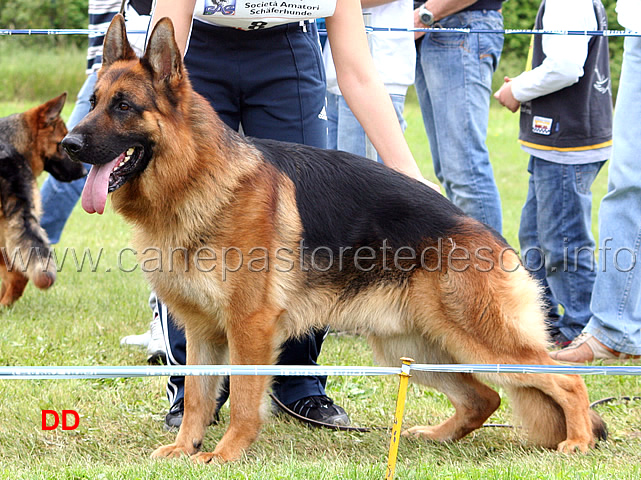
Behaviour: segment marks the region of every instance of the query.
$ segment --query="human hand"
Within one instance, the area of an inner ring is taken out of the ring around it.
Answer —
[[[436,191],[440,194],[442,193],[439,185],[423,177],[417,179],[422,183],[426,185]]]
[[[514,98],[512,92],[511,83],[512,79],[506,76],[504,79],[504,83],[497,92],[495,92],[494,96],[499,102],[503,106],[507,108],[514,113],[518,110],[520,106],[520,102]]]
[[[419,9],[418,8],[414,10],[414,28],[426,28],[426,25],[421,22],[419,18],[419,14],[418,13]],[[414,32],[414,39],[416,40],[420,38],[425,35],[425,31],[416,31],[418,32]]]

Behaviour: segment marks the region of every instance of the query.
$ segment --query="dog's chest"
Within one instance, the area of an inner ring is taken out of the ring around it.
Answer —
[[[155,240],[144,235],[136,235],[134,242],[134,248],[139,266],[158,295],[168,302],[173,298],[193,304],[192,308],[211,310],[213,305],[217,307],[224,303],[228,295],[225,288],[225,284],[218,274],[213,252],[201,250],[196,250],[169,244]]]

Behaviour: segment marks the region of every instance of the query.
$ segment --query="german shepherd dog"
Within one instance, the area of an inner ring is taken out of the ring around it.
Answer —
[[[0,293],[0,305],[8,306],[14,303],[23,293],[30,278],[39,289],[47,289],[54,283],[56,276],[56,262],[50,257],[49,240],[40,225],[40,197],[36,179],[44,170],[60,181],[71,181],[86,175],[84,167],[70,159],[61,147],[61,141],[68,132],[60,115],[66,99],[66,92],[59,96],[39,106],[18,114],[11,115],[0,119],[0,246],[2,250],[0,257],[0,275],[2,282]]]
[[[186,331],[188,364],[273,364],[282,341],[326,325],[363,334],[371,345],[378,363],[398,366],[400,356],[410,356],[420,363],[525,364],[551,365],[539,289],[500,235],[468,216],[431,188],[367,159],[349,154],[282,142],[245,138],[225,126],[204,98],[193,91],[176,44],[171,20],[162,19],[151,33],[145,55],[139,60],[129,46],[122,17],[115,17],[106,33],[103,64],[92,99],[93,111],[64,138],[63,145],[73,159],[93,164],[81,200],[86,211],[102,213],[109,191],[114,209],[134,226],[134,246],[141,262],[173,258],[173,268],[147,268],[147,278]],[[405,434],[438,441],[454,441],[480,427],[500,405],[500,395],[481,381],[486,379],[503,386],[511,396],[513,407],[534,443],[564,452],[585,451],[606,434],[604,422],[590,410],[586,387],[580,376],[548,374],[413,373],[412,380],[438,389],[450,398],[456,413],[440,425],[411,427]],[[155,449],[154,457],[192,456],[198,462],[235,460],[257,439],[261,425],[261,408],[270,379],[263,376],[230,377],[230,426],[212,453],[200,452],[204,433],[214,414],[218,376],[186,377],[185,412],[175,443]]]

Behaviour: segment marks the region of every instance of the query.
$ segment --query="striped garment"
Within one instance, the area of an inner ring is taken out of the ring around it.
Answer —
[[[89,14],[89,30],[95,32],[104,32],[115,15],[119,12],[121,4],[121,0],[89,0],[88,12]],[[87,53],[87,68],[86,73],[89,74],[96,71],[100,68],[102,61],[104,34],[97,34],[91,33],[89,36],[89,45]]]

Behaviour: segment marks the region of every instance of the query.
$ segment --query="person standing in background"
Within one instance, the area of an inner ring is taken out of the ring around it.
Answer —
[[[49,176],[43,184],[41,191],[43,214],[40,225],[45,229],[52,245],[58,243],[65,225],[82,192],[87,177],[69,183],[61,182]],[[90,104],[89,100],[93,92],[98,72],[102,64],[102,53],[104,37],[104,33],[95,33],[89,35],[89,46],[87,52],[87,66],[86,71],[87,77],[78,94],[75,106],[66,124],[70,130],[85,117],[90,110]],[[90,0],[88,4],[89,30],[95,32],[105,32],[114,16],[120,11],[122,0]],[[128,31],[136,31],[145,32],[149,23],[152,0],[135,0],[126,2],[124,14]],[[146,34],[129,34],[130,43],[138,55],[143,53]]]
[[[604,36],[558,35],[535,35],[533,39],[532,62],[529,69],[514,78],[506,77],[503,86],[494,94],[498,101],[511,111],[521,110],[519,140],[524,151],[530,154],[528,169],[530,175],[528,195],[522,211],[519,233],[521,253],[525,266],[544,288],[548,305],[547,321],[552,340],[556,346],[563,347],[580,334],[590,318],[590,300],[595,277],[594,258],[595,243],[592,233],[592,183],[611,153],[612,137],[612,99],[610,81],[608,38]],[[535,22],[534,29],[590,31],[607,29],[607,16],[601,0],[542,0]],[[558,304],[563,305],[563,314],[559,315]]]
[[[501,203],[486,144],[493,73],[497,69],[503,46],[503,34],[483,34],[419,32],[416,41],[417,58],[415,86],[430,146],[435,174],[443,186],[447,197],[467,214],[493,228],[502,233],[502,220]],[[415,3],[415,28],[433,27],[503,30],[503,18],[500,11],[503,0],[429,0]]]
[[[641,37],[629,36],[624,39],[623,58],[613,124],[613,150],[608,172],[608,191],[601,203],[599,213],[599,243],[601,244],[598,269],[592,292],[591,307],[592,316],[581,334],[567,347],[549,355],[558,362],[583,363],[598,360],[610,361],[641,358],[641,246],[641,169],[639,165],[639,153],[641,149]],[[616,8],[619,23],[630,31],[641,32],[641,0],[618,0]]]
[[[414,83],[416,57],[413,34],[409,32],[382,31],[380,32],[372,31],[368,35],[373,60],[394,106],[401,127],[404,132],[407,124],[403,116],[405,100],[408,87]],[[339,89],[331,51],[331,45],[327,45],[323,50],[323,56],[327,78],[327,97],[328,143],[327,148],[345,151],[365,157],[375,157],[382,164],[382,158],[375,152],[362,127],[348,106]],[[369,20],[368,25],[374,27],[383,27],[411,29],[413,25],[413,8],[412,0],[362,0],[363,14]]]
[[[395,110],[371,59],[364,28],[360,3],[356,0],[309,0],[306,8],[275,8],[252,9],[235,2],[200,0],[171,1],[157,0],[151,27],[161,18],[168,17],[172,20],[176,38],[194,89],[208,100],[223,122],[236,131],[242,126],[243,133],[250,136],[304,144],[323,148],[327,147],[326,84],[315,17],[326,17],[326,25],[341,90],[346,100],[376,147],[386,165],[427,184],[416,164],[398,123]],[[306,418],[336,425],[346,425],[350,421],[346,411],[325,394],[325,377],[312,376],[300,377],[283,376],[274,378],[273,390],[276,397],[290,409]],[[282,348],[278,363],[288,365],[315,365],[326,330],[315,330],[300,338],[287,341]],[[158,299],[154,313],[158,312],[165,332],[168,361],[173,364],[185,364],[189,333],[177,328],[167,307]],[[191,378],[170,377],[167,390],[171,406],[165,420],[166,427],[177,427],[182,424],[186,391]],[[219,408],[227,399],[224,387],[218,400]]]

